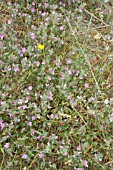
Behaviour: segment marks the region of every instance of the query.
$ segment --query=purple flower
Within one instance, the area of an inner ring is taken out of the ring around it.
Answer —
[[[23,154],[22,158],[25,159],[29,158],[28,157],[28,155],[27,154]]]

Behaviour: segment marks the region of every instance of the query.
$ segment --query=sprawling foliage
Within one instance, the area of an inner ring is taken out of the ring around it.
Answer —
[[[96,0],[92,1],[74,0],[65,1],[45,0],[40,1],[36,0],[21,0],[9,1],[2,0],[0,9],[1,19],[0,48],[1,46],[0,67],[0,119],[1,133],[0,152],[1,170],[50,170],[54,169],[65,170],[83,170],[87,169],[98,170],[105,169],[103,170],[113,169],[113,28],[113,2],[109,0]]]

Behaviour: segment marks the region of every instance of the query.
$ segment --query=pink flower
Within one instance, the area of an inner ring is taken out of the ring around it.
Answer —
[[[28,122],[28,125],[31,126],[32,126],[32,122]]]
[[[31,11],[34,13],[35,11],[35,9],[33,7]]]
[[[11,24],[11,20],[8,20],[8,24]]]
[[[59,4],[62,5],[62,2],[60,0]]]
[[[64,26],[61,26],[60,29],[61,31],[64,30]]]
[[[5,101],[1,101],[1,105],[4,105],[5,103]]]
[[[32,5],[35,5],[34,1],[33,3],[32,1]]]
[[[79,147],[78,145],[77,150],[81,151],[82,148],[81,147],[79,143]]]
[[[65,151],[63,155],[65,156],[69,153],[66,152]]]
[[[49,5],[49,3],[45,3],[45,6],[48,7]]]
[[[34,33],[31,33],[31,38],[33,39],[37,38],[36,37]]]
[[[50,73],[54,75],[55,73],[54,69],[50,68],[49,71],[52,72]]]
[[[84,86],[86,87],[84,88],[86,88],[90,87],[89,86],[88,82],[87,84],[86,82]]]
[[[53,97],[50,95],[46,97],[50,100],[53,100]]]
[[[40,64],[40,62],[35,62],[36,66],[39,66]]]
[[[38,140],[41,139],[41,135],[38,135],[37,138]]]
[[[19,71],[19,70],[18,66],[14,66],[14,70],[15,72]]]
[[[55,5],[54,9],[57,9],[58,7],[59,6]]]
[[[50,19],[50,17],[48,17],[44,20],[49,21]]]
[[[51,80],[52,79],[51,76],[46,77],[49,79],[47,80]]]
[[[80,7],[79,12],[82,12],[82,8],[81,9]]]
[[[4,35],[2,34],[0,34],[0,39],[3,39],[4,37]]]
[[[41,151],[39,154],[39,158],[43,158],[44,156],[44,155]]]
[[[62,144],[65,144],[65,142],[66,141],[62,140]]]
[[[55,40],[60,41],[60,38],[58,37],[55,38],[57,39]]]
[[[0,119],[0,123],[4,122],[2,121],[4,120]]]
[[[55,14],[57,13],[54,11],[52,11],[53,16]]]
[[[18,104],[23,104],[23,99],[19,99],[18,102]]]
[[[51,114],[50,117],[52,119],[54,119],[54,114]]]
[[[26,94],[29,95],[29,91],[27,90],[26,89]]]
[[[67,61],[67,64],[71,64],[72,62],[71,58],[70,60],[69,58]]]
[[[110,119],[109,117],[110,122],[113,122],[113,114],[112,112]]]
[[[109,50],[109,46],[107,44],[106,49],[107,52]]]
[[[25,159],[29,158],[28,157],[28,155],[27,154],[23,154],[22,158]]]
[[[22,48],[22,52],[25,53],[26,52],[26,48]]]
[[[106,105],[109,104],[109,100],[107,99],[105,99],[104,102]]]
[[[76,70],[75,72],[77,77],[79,74],[79,70]]]
[[[25,109],[27,108],[27,105],[23,105],[22,108]]]
[[[84,164],[85,165],[83,166],[88,167],[88,163],[85,159]]]
[[[23,54],[24,53],[20,52],[20,56],[23,56]]]
[[[21,170],[26,170],[28,168],[25,167]]]
[[[3,146],[7,149],[8,149],[10,145],[10,143],[7,143]]]
[[[106,4],[108,1],[109,3],[109,0],[104,0]]]
[[[32,90],[32,86],[29,86],[28,89],[30,92]]]
[[[72,71],[70,70],[67,71],[69,76],[70,75],[72,74]]]
[[[39,8],[41,5],[42,4],[38,4]]]
[[[64,76],[65,78],[63,71],[61,74],[61,78],[64,79]]]
[[[50,95],[46,97],[50,100],[53,100],[53,96],[52,98],[53,95],[50,91]]]
[[[88,102],[92,102],[94,99],[95,98],[91,97],[88,99]]]
[[[5,124],[1,122],[0,123],[1,128],[2,130],[5,126]]]
[[[30,100],[30,96],[26,96],[26,100]]]
[[[44,66],[46,63],[46,61],[44,59],[42,63]]]
[[[36,131],[34,130],[32,130],[31,133],[32,137],[34,135]]]

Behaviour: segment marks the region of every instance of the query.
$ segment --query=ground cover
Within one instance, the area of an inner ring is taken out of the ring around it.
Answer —
[[[113,170],[113,4],[112,0],[78,1],[56,1],[50,0],[36,1],[18,1],[5,0],[0,2],[1,27],[0,42],[1,53],[0,58],[0,123],[1,129],[0,134],[1,138],[0,147],[0,158],[1,164],[0,166],[2,170],[12,169],[17,170],[50,170],[54,169],[65,170],[83,170],[87,169],[96,170]]]

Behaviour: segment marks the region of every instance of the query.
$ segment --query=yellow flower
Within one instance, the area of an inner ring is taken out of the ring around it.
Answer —
[[[42,50],[44,49],[44,45],[40,44],[38,44],[38,48]]]

